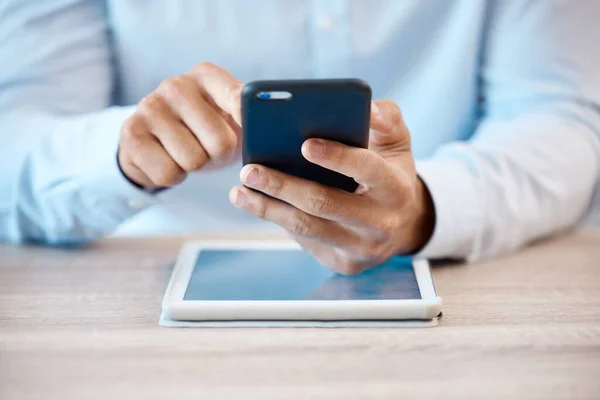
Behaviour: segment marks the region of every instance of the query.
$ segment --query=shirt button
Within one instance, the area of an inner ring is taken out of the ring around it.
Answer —
[[[129,207],[133,208],[131,209],[139,210],[145,207],[145,203],[139,200],[133,199],[129,199],[128,202]]]
[[[330,31],[335,28],[335,22],[334,18],[330,15],[329,14],[325,14],[320,17],[318,21],[318,25],[320,29],[326,31]]]

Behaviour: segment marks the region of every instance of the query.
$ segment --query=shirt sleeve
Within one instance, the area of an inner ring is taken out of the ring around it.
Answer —
[[[417,164],[418,173],[431,192],[436,212],[436,224],[432,238],[419,255],[431,258],[448,257],[474,260],[512,251],[528,242],[574,225],[586,215],[593,197],[600,167],[600,53],[598,49],[597,25],[600,20],[600,2],[593,0],[567,1],[499,0],[490,2],[482,53],[481,80],[482,91],[481,118],[472,138],[467,142],[451,143],[440,148],[433,157]]]
[[[111,232],[123,221],[156,201],[153,196],[135,188],[121,174],[116,161],[120,127],[124,120],[134,111],[133,107],[109,107],[112,92],[113,72],[105,12],[103,2],[92,0],[55,0],[43,1],[5,0],[0,7],[0,61],[0,102],[0,130],[2,169],[0,173],[0,240],[16,242],[31,241],[55,244],[87,242]]]

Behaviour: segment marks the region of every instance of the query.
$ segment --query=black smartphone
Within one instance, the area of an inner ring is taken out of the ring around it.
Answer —
[[[308,138],[320,138],[339,142],[351,146],[364,148],[368,147],[370,118],[371,89],[366,82],[356,79],[330,79],[326,80],[297,80],[255,81],[247,84],[242,91],[242,128],[243,164],[256,163],[293,175],[350,192],[356,191],[357,183],[351,178],[308,162],[301,154],[301,146]]]

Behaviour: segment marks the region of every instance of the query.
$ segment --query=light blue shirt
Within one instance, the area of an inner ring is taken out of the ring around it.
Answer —
[[[434,234],[422,255],[477,258],[512,250],[533,239],[576,224],[589,210],[600,167],[600,58],[599,43],[600,1],[370,0],[214,0],[36,0],[3,0],[0,4],[0,239],[17,242],[31,240],[53,243],[92,240],[115,232],[121,235],[227,232],[256,232],[275,228],[230,206],[227,193],[238,181],[239,163],[221,171],[193,174],[180,186],[154,197],[136,189],[120,174],[115,160],[121,123],[133,112],[136,103],[166,78],[183,73],[200,61],[210,61],[226,68],[243,82],[258,79],[359,77],[371,83],[375,98],[390,98],[399,103],[411,132],[420,175],[432,192],[437,218]]]

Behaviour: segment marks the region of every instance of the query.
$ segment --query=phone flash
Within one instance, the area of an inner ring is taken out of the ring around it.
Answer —
[[[266,101],[275,100],[287,100],[291,99],[292,95],[290,92],[284,91],[275,91],[271,92],[260,92],[256,94],[256,97],[260,100]]]

